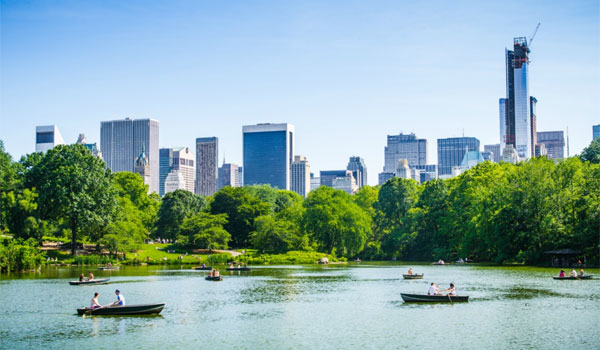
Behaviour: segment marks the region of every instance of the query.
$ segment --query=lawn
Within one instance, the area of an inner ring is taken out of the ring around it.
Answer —
[[[166,258],[169,263],[175,263],[180,262],[188,264],[200,264],[203,262],[207,263],[209,254],[194,254],[184,249],[179,248],[172,244],[143,244],[142,249],[134,253],[128,253],[126,258],[131,259],[136,258],[141,262],[146,262],[148,258],[154,263],[160,263]],[[180,255],[184,259],[179,260]]]

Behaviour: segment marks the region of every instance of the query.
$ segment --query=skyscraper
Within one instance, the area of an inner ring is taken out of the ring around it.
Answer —
[[[546,131],[544,132],[537,132],[537,137],[538,143],[543,144],[546,151],[547,156],[552,159],[564,159],[564,148],[565,144],[564,133],[563,131]]]
[[[64,145],[65,143],[56,125],[49,125],[45,126],[36,126],[36,141],[35,152],[45,152],[50,149],[58,145]]]
[[[351,176],[353,177],[352,172],[349,170],[322,170],[324,171],[320,171],[320,186],[324,186],[333,187],[334,181],[337,178],[345,178]]]
[[[600,138],[600,124],[598,125],[594,125],[593,128],[593,140],[597,139],[595,138]]]
[[[438,176],[452,176],[452,168],[460,166],[466,152],[471,151],[479,151],[480,146],[480,142],[477,138],[471,137],[457,137],[453,138],[437,139],[438,157]]]
[[[194,176],[195,178],[195,155],[188,147],[177,147],[175,148],[160,148],[160,167],[159,176],[160,180],[159,185],[159,195],[163,196],[167,192],[165,188],[165,182],[167,177],[172,170],[178,170],[181,174],[183,176],[185,185],[181,189],[189,191],[193,193],[195,185]]]
[[[205,196],[209,196],[215,193],[217,189],[218,165],[218,137],[208,137],[204,138],[196,138],[196,180],[195,193]]]
[[[293,162],[291,164],[291,190],[302,196],[306,198],[311,189],[310,166],[305,156],[296,155]]]
[[[398,135],[387,135],[387,145],[384,150],[384,172],[396,172],[398,161],[402,159],[407,159],[409,166],[422,165],[426,165],[428,160],[427,155],[428,144],[426,139],[418,139],[414,133],[408,134],[406,135],[401,133]]]
[[[88,143],[88,142],[84,134],[79,134],[76,144],[80,144],[86,147],[94,155],[102,159],[102,155],[100,149],[98,148],[96,143]]]
[[[351,171],[356,181],[358,188],[361,188],[367,185],[367,170],[366,165],[363,158],[357,156],[353,156],[349,158],[349,162],[346,169]]]
[[[249,125],[243,126],[243,181],[244,185],[267,184],[280,189],[290,189],[290,182],[291,180],[290,171],[294,153],[294,126],[287,123],[276,124],[264,123],[266,124]]]
[[[528,56],[530,51],[525,37],[514,38],[513,47],[513,51],[506,49],[505,53],[506,75],[506,98],[501,98],[499,103],[500,109],[500,136],[501,152],[508,144],[513,145],[521,159],[526,159],[534,155],[534,141],[535,116],[532,117],[532,107],[535,108],[536,99],[530,97],[528,88],[529,82],[529,60]]]
[[[152,119],[127,119],[101,122],[101,136],[100,140],[102,155],[107,165],[113,172],[124,171],[134,171],[135,161],[144,147],[150,169],[150,192],[159,192],[159,121]]]
[[[217,190],[227,186],[235,187],[239,187],[239,169],[238,165],[224,162],[220,168],[219,166],[218,173],[217,186]]]
[[[499,163],[501,158],[500,144],[493,144],[491,145],[484,145],[484,152],[488,152],[492,154],[492,156],[491,161],[495,163]]]

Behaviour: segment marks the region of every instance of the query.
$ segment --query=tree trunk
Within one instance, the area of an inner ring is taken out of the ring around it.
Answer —
[[[71,248],[71,252],[74,257],[76,254],[77,234],[77,220],[76,218],[72,218],[71,221],[71,229],[72,235]]]

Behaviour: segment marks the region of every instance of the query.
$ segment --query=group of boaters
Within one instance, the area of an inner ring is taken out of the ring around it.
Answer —
[[[220,274],[219,270],[215,269],[214,269],[210,271],[209,270],[208,277],[219,277],[220,275]]]
[[[82,272],[79,278],[80,283],[81,282],[86,281],[91,281],[95,278],[94,277],[93,273],[90,272],[88,277],[87,280]]]
[[[582,269],[580,269],[579,273],[574,269],[576,268],[572,268],[571,273],[570,271],[569,277],[579,277],[584,276],[584,270]],[[565,272],[564,270],[561,270],[559,274],[559,277],[566,277]]]
[[[447,292],[446,296],[447,295],[452,296],[456,296],[456,292],[455,287],[453,283],[450,283],[449,288],[441,290],[440,291],[439,285],[436,284],[432,282],[428,290],[427,295],[443,295],[442,292]],[[410,267],[408,271],[409,276],[410,275],[414,275],[412,267]]]
[[[91,301],[90,308],[93,309],[104,307],[119,306],[125,306],[125,299],[118,289],[114,291],[117,298],[117,300],[111,303],[104,306],[100,304],[98,300],[99,294],[98,292],[95,292],[93,297]]]

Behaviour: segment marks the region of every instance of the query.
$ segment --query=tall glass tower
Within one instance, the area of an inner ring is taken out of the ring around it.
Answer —
[[[293,161],[294,149],[293,145],[294,135],[294,126],[288,123],[274,124],[267,123],[261,124],[243,126],[243,181],[244,185],[267,184],[280,189],[290,190],[291,172],[291,164]]]
[[[538,100],[532,101],[528,91],[529,82],[529,61],[528,56],[530,52],[525,37],[514,38],[513,50],[506,50],[505,56],[506,60],[506,98],[500,99],[500,137],[501,149],[505,149],[506,145],[511,145],[517,150],[518,154],[521,159],[526,159],[534,155],[535,149],[535,137],[536,133],[533,129],[536,121],[532,121],[532,105]]]

